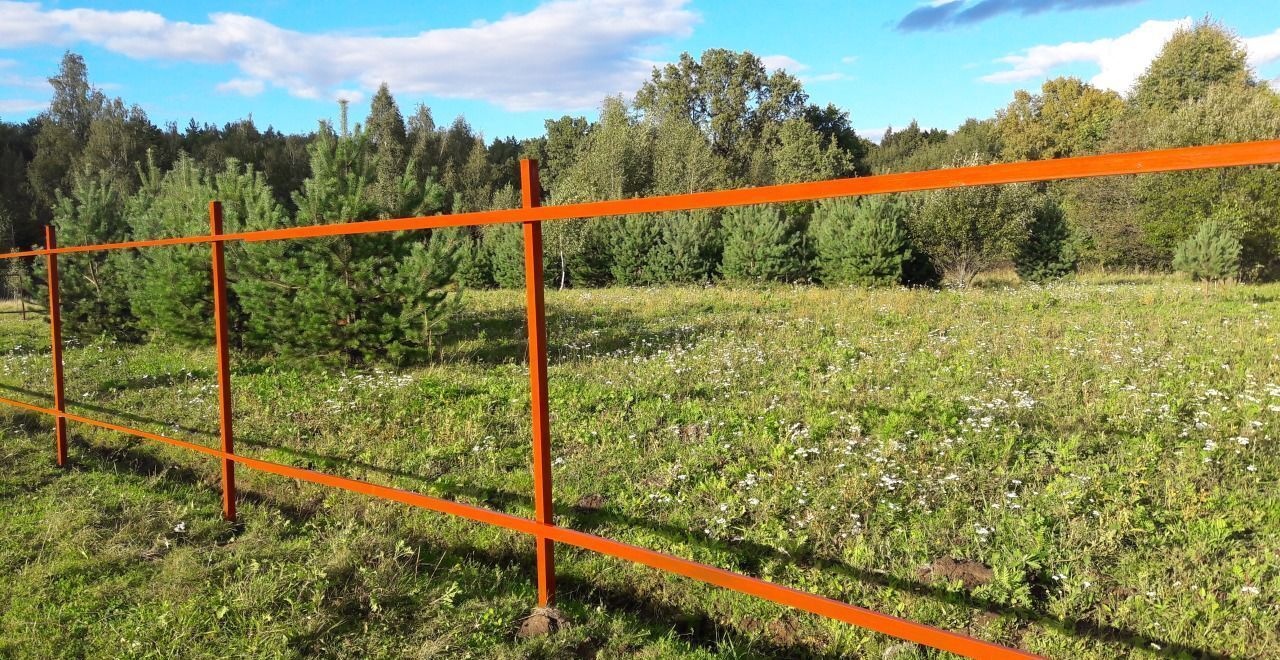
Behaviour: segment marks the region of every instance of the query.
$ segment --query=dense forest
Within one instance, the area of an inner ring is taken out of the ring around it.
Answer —
[[[53,223],[64,246],[208,232],[207,201],[224,202],[228,231],[518,207],[517,159],[539,159],[546,205],[991,163],[1274,138],[1280,136],[1280,96],[1250,70],[1238,38],[1208,20],[1175,35],[1127,94],[1120,95],[1069,77],[1049,80],[1037,91],[1021,91],[991,118],[969,120],[955,130],[922,129],[915,123],[887,131],[878,145],[858,136],[841,108],[811,104],[800,80],[746,52],[712,50],[657,68],[632,97],[604,98],[596,121],[570,116],[547,120],[541,137],[485,139],[460,116],[444,126],[421,104],[406,116],[385,85],[378,90],[363,121],[350,121],[346,102],[336,123],[321,120],[313,134],[287,135],[245,119],[224,125],[155,126],[142,110],[93,87],[83,57],[68,52],[54,78],[48,111],[23,124],[0,123],[0,240],[11,250],[42,242],[41,225]],[[713,212],[548,223],[545,230],[547,281],[558,287],[757,281],[964,286],[985,270],[1013,265],[1025,280],[1041,282],[1069,275],[1080,267],[1184,271],[1199,279],[1265,280],[1280,277],[1280,179],[1274,166],[942,191],[824,203],[742,208]],[[523,256],[518,227],[491,227],[227,246],[233,323],[243,348],[301,358],[408,361],[429,354],[465,288],[522,286]],[[68,332],[79,335],[207,341],[210,301],[207,247],[85,254],[64,260],[61,278]],[[10,285],[35,303],[43,297],[43,265],[8,260]]]

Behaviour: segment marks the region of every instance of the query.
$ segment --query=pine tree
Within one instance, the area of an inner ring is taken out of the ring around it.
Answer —
[[[406,129],[399,109],[386,83],[382,83],[371,102],[371,109],[364,128],[372,153],[373,180],[369,192],[382,217],[390,217],[399,214],[406,204],[406,191],[403,185],[408,162]]]
[[[190,158],[182,154],[171,170],[161,175],[153,163],[144,172],[142,188],[129,200],[128,214],[134,237],[147,239],[208,233],[208,202],[216,199],[223,205],[223,231],[228,233],[285,227],[285,213],[268,184],[263,173],[230,159],[222,172],[212,175]],[[138,251],[130,291],[132,307],[141,327],[155,336],[206,346],[213,338],[210,249],[207,245],[190,245]],[[227,273],[233,294],[243,278],[253,276],[257,263],[276,256],[282,243],[227,243]],[[228,299],[228,313],[234,328],[241,328],[245,322],[238,295]]]
[[[349,363],[382,360],[398,363],[426,357],[456,304],[456,296],[448,291],[457,265],[451,243],[425,232],[403,232],[268,243],[252,262],[252,272],[234,286],[246,313],[245,342],[258,350],[273,350],[288,358],[326,361],[343,360]],[[367,192],[376,178],[367,138],[360,128],[340,137],[324,123],[310,148],[312,173],[295,197],[297,226],[374,218],[381,209]],[[427,185],[413,190],[407,204],[427,212],[441,210],[423,208],[432,195]]]
[[[1239,276],[1241,245],[1239,240],[1227,229],[1212,219],[1201,224],[1195,234],[1177,246],[1172,264],[1175,270],[1189,274],[1195,281],[1222,281],[1235,278]]]
[[[137,256],[137,266],[130,291],[133,312],[139,319],[140,326],[149,333],[190,343],[207,343],[213,337],[210,252],[208,246],[181,245],[162,249],[140,250]],[[218,195],[207,173],[184,153],[169,172],[161,175],[153,163],[144,179],[144,186],[129,201],[128,214],[134,238],[143,240],[209,233],[208,203]],[[223,227],[228,231],[235,231],[234,227]]]
[[[452,243],[457,257],[457,270],[455,274],[455,281],[464,288],[492,288],[496,284],[493,275],[493,269],[489,247],[482,239],[480,233],[469,227],[444,229],[436,233],[439,237]]]
[[[128,340],[140,337],[137,319],[131,310],[129,293],[134,257],[128,250],[96,251],[59,260],[59,290],[64,332],[69,336],[86,338],[105,336]],[[100,181],[87,172],[75,177],[69,194],[57,193],[53,221],[59,245],[77,245],[119,242],[131,239],[125,211],[126,201],[111,181]],[[46,307],[48,299],[47,274],[44,259],[36,259],[31,274],[31,280],[22,286],[35,306]]]
[[[804,269],[800,233],[795,222],[788,218],[777,208],[761,206],[733,208],[726,212],[722,224],[724,231],[724,246],[722,270],[726,279],[742,281],[790,281],[802,276]]]
[[[604,218],[594,218],[577,220],[559,221],[551,225],[559,231],[562,225],[568,224],[567,232],[552,235],[573,241],[573,247],[567,252],[573,256],[567,262],[568,277],[571,285],[575,287],[600,287],[607,286],[614,282],[612,240],[613,242],[616,223]]]
[[[612,258],[611,271],[615,282],[622,286],[640,286],[650,284],[654,281],[653,270],[650,260],[651,255],[657,245],[661,231],[652,216],[624,216],[610,222],[611,228],[610,253]]]
[[[902,280],[904,264],[910,260],[911,251],[908,245],[904,221],[906,210],[898,200],[883,195],[859,200],[836,200],[817,205],[810,227],[815,243],[819,271],[824,282],[876,286],[894,285]]]
[[[524,243],[520,224],[485,225],[482,232],[482,241],[490,257],[493,279],[496,285],[502,288],[514,289],[524,287]]]
[[[1021,278],[1030,282],[1043,283],[1067,276],[1076,269],[1076,252],[1065,216],[1060,206],[1051,199],[1046,198],[1036,209],[1030,227],[1030,234],[1015,258],[1015,266]]]
[[[663,217],[658,220],[662,230],[661,239],[650,255],[654,281],[661,283],[707,283],[715,278],[719,269],[723,247],[720,229],[711,212],[699,211],[687,214],[674,214]]]

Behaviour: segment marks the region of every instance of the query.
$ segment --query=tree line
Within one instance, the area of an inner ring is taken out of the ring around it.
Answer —
[[[350,122],[345,101],[336,124],[323,121],[307,136],[257,130],[252,118],[223,125],[154,126],[142,111],[91,86],[83,59],[69,52],[51,83],[55,92],[48,111],[25,124],[0,123],[0,232],[11,247],[36,244],[42,223],[53,223],[64,245],[166,237],[207,231],[207,201],[223,200],[228,231],[518,207],[517,159],[539,159],[546,205],[958,166],[1272,138],[1280,135],[1280,97],[1249,70],[1238,38],[1207,20],[1175,35],[1125,96],[1070,78],[1050,79],[1036,92],[1021,91],[992,118],[971,119],[954,131],[921,128],[914,122],[874,143],[856,135],[844,110],[811,104],[799,80],[746,52],[712,49],[658,68],[631,98],[605,98],[596,121],[571,115],[547,121],[541,137],[485,140],[461,118],[440,126],[422,105],[406,118],[385,84],[375,93],[364,122]],[[986,269],[1013,264],[1026,280],[1047,281],[1089,267],[1183,270],[1205,279],[1269,279],[1280,275],[1280,179],[1274,166],[938,191],[830,202],[546,223],[545,278],[558,287],[700,283],[723,280],[922,285],[966,284]],[[432,351],[463,288],[523,285],[523,250],[517,226],[228,245],[233,328],[245,348],[305,359],[412,361]],[[65,260],[62,284],[67,329],[74,334],[207,341],[210,300],[207,249],[177,247],[84,255]],[[40,265],[18,274],[24,294],[38,302],[44,287]]]

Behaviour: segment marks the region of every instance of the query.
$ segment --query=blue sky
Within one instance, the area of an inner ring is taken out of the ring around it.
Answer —
[[[338,96],[353,99],[353,117],[362,117],[378,81],[387,80],[406,114],[419,102],[429,104],[439,124],[461,113],[488,137],[538,135],[544,119],[572,113],[591,116],[603,95],[633,91],[654,64],[713,47],[749,50],[802,77],[813,102],[833,102],[847,111],[859,132],[874,137],[887,125],[902,126],[915,117],[923,126],[953,128],[970,116],[985,117],[1008,102],[1015,88],[1036,87],[1046,78],[1069,74],[1123,91],[1178,25],[1210,14],[1244,38],[1251,63],[1265,80],[1280,80],[1280,2],[1269,0],[992,0],[767,2],[751,0],[505,0],[482,3],[364,0],[357,4],[331,1],[113,2],[0,2],[0,119],[21,121],[42,111],[51,93],[46,81],[66,48],[85,54],[93,83],[144,108],[154,122],[225,122],[252,115],[258,124],[291,132],[311,130],[318,118],[334,116]]]

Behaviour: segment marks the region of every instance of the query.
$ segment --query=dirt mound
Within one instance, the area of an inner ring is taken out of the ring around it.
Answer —
[[[970,589],[990,583],[993,578],[993,572],[991,568],[983,563],[972,560],[943,557],[920,569],[918,576],[921,580],[933,582],[953,581],[957,580],[961,581],[966,589]]]
[[[517,633],[518,638],[529,638],[553,634],[558,631],[569,627],[569,622],[560,611],[554,608],[535,608],[531,615],[523,620]]]
[[[606,497],[598,494],[591,494],[583,496],[579,499],[576,505],[577,509],[587,512],[593,512],[601,510],[608,501]]]

